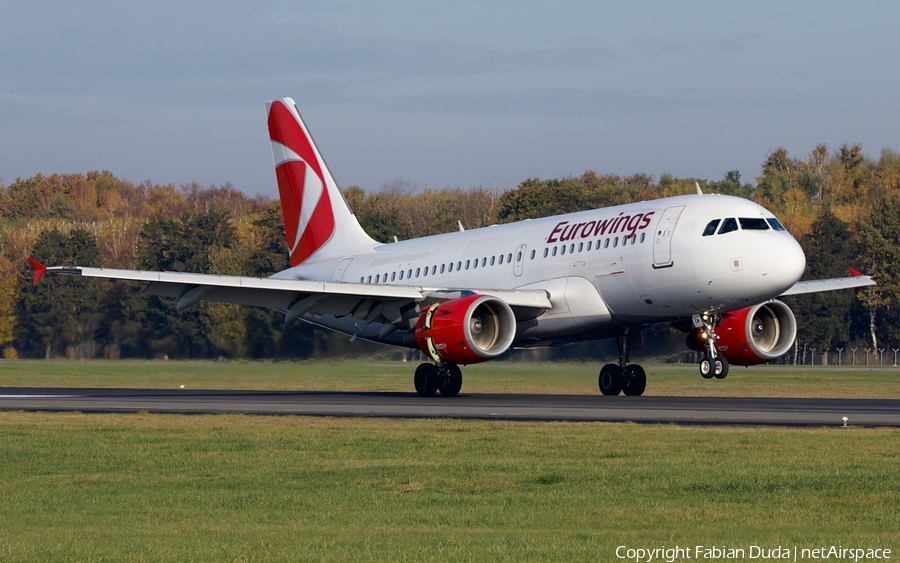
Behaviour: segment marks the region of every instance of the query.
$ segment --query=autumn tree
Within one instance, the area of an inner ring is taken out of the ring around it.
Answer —
[[[93,334],[100,322],[102,315],[98,305],[105,282],[73,276],[50,276],[35,288],[31,284],[31,277],[28,272],[22,272],[19,282],[20,299],[17,305],[18,324],[16,328],[17,349],[31,356],[49,358],[62,351],[69,359],[93,357]],[[82,229],[73,229],[67,235],[55,230],[43,232],[31,253],[38,261],[48,264],[97,266],[99,251],[93,238],[88,232]]]

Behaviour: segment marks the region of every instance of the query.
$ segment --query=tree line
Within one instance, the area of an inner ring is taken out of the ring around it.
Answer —
[[[285,325],[281,314],[268,310],[204,302],[178,313],[173,299],[143,296],[138,283],[51,276],[32,288],[29,255],[46,264],[212,273],[265,277],[289,266],[279,203],[264,196],[250,197],[228,184],[220,186],[136,184],[106,172],[39,175],[0,187],[0,348],[4,357],[133,358],[249,358],[310,357],[339,353],[368,353],[381,348],[368,344],[349,344],[347,338],[300,322]],[[798,344],[826,350],[839,346],[898,347],[900,332],[900,154],[884,149],[877,160],[864,156],[861,145],[844,145],[833,151],[822,144],[805,157],[795,159],[780,147],[766,156],[755,186],[743,182],[739,171],[730,171],[720,181],[639,174],[624,176],[586,171],[582,176],[540,180],[533,177],[508,190],[446,188],[422,190],[400,181],[369,191],[353,186],[343,194],[365,230],[376,240],[386,242],[470,228],[690,193],[698,182],[704,193],[722,193],[751,199],[770,209],[798,240],[808,256],[807,278],[841,277],[849,265],[874,276],[879,285],[859,292],[835,292],[785,298],[799,319]],[[678,337],[666,326],[651,329],[648,341],[656,352],[677,356],[683,352]],[[544,351],[543,357],[596,356],[597,344]]]

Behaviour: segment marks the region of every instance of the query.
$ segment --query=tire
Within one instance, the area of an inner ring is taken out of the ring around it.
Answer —
[[[418,395],[424,397],[433,397],[437,391],[439,382],[439,373],[436,365],[428,363],[423,363],[418,366],[415,372],[414,379],[414,385]]]
[[[600,371],[598,383],[602,394],[614,396],[621,392],[624,381],[624,377],[622,368],[615,364],[606,364]]]
[[[624,383],[622,390],[626,396],[638,396],[642,395],[646,387],[646,374],[644,369],[639,365],[634,364],[626,367],[624,371]]]
[[[706,379],[710,379],[714,376],[715,366],[714,361],[709,355],[704,355],[701,359],[699,365],[699,370],[702,377]]]
[[[462,383],[462,374],[460,369],[456,364],[448,363],[442,366],[445,373],[440,376],[440,384],[438,387],[440,394],[445,397],[454,397],[458,395],[461,389]]]
[[[729,369],[729,364],[727,360],[724,356],[718,355],[715,360],[715,369],[714,373],[715,377],[719,379],[723,379],[727,376]]]

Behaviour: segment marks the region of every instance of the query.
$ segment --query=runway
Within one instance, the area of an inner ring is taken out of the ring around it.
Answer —
[[[0,388],[0,410],[103,413],[128,413],[141,412],[191,414],[242,413],[260,415],[290,415],[313,416],[558,421],[593,421],[713,425],[843,426],[842,418],[847,417],[849,426],[881,426],[900,427],[900,400],[856,399],[799,399],[684,397],[639,397],[584,395],[462,394],[455,398],[423,398],[411,393],[381,392],[322,392],[154,389]]]

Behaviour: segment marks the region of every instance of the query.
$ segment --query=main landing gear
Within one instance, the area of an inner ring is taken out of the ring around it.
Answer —
[[[723,379],[727,376],[729,369],[729,365],[727,359],[718,353],[715,342],[718,338],[714,331],[719,319],[715,313],[694,314],[693,323],[698,328],[702,328],[702,339],[701,344],[705,349],[705,354],[700,358],[699,369],[700,373],[703,378],[708,379],[715,377],[719,379]]]
[[[438,365],[430,363],[423,363],[418,366],[415,372],[414,381],[416,392],[423,397],[432,397],[439,391],[442,396],[449,397],[454,397],[459,394],[462,384],[462,376],[460,368],[456,364],[446,363]]]
[[[642,336],[640,332],[630,333],[631,332],[617,336],[616,340],[619,351],[619,364],[606,364],[601,370],[599,376],[599,387],[603,395],[617,395],[621,393],[631,396],[641,396],[646,388],[646,374],[644,369],[636,364],[628,365],[628,361],[631,351],[638,349],[642,346]]]

